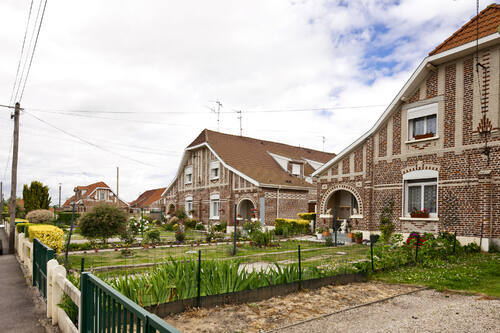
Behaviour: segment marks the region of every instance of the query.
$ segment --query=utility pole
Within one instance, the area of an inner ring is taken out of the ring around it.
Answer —
[[[58,208],[61,208],[61,185],[63,184],[59,183],[59,203]]]
[[[242,112],[240,109],[239,111],[235,111],[240,115],[238,117],[240,125],[240,136],[242,136]]]
[[[3,197],[3,182],[0,182],[0,223],[1,221],[3,225],[4,224],[3,215],[4,204]]]
[[[116,168],[117,176],[116,174],[117,178],[117,186],[116,191],[117,205],[119,201],[119,167]]]
[[[14,118],[13,150],[12,160],[11,183],[10,215],[9,238],[9,253],[14,255],[15,251],[14,246],[15,227],[16,205],[17,174],[18,156],[19,129],[20,106],[19,101],[15,105],[15,110],[13,115],[11,115],[11,119]]]

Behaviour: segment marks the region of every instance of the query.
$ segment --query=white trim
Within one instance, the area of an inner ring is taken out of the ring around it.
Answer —
[[[408,121],[413,119],[436,114],[437,116],[438,110],[438,103],[431,103],[433,104],[429,104],[412,108],[408,109],[407,110],[407,119]]]
[[[315,170],[319,169],[324,163],[308,159],[304,158],[303,159]]]
[[[278,164],[285,172],[288,172],[287,168],[288,162],[291,162],[292,160],[292,159],[276,154],[275,154],[268,151],[267,152]]]
[[[430,178],[434,178],[438,179],[439,172],[434,170],[416,170],[404,174],[403,177],[403,181],[410,180],[426,179]]]
[[[438,217],[420,218],[415,218],[403,216],[404,217],[399,217],[399,220],[404,221],[422,221],[435,222],[439,222],[439,218]]]
[[[405,141],[405,144],[419,143],[420,142],[430,141],[434,140],[439,139],[439,135],[437,135],[432,137],[421,139],[415,140],[411,140]]]
[[[386,119],[399,105],[403,96],[417,87],[420,80],[424,78],[430,70],[427,68],[427,64],[434,62],[438,64],[444,63],[454,56],[458,57],[472,49],[476,46],[476,41],[474,41],[446,51],[424,58],[423,60],[390,104],[372,127],[355,141],[344,149],[337,155],[312,174],[313,177],[322,173],[332,165],[344,158],[349,153],[362,143],[378,130],[379,127],[384,123]],[[478,44],[482,46],[489,43],[493,44],[500,36],[499,32],[497,32],[477,40]]]

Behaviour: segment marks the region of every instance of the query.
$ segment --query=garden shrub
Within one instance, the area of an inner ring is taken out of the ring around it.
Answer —
[[[195,229],[196,225],[196,220],[190,218],[186,218],[184,222],[185,227],[191,229]]]
[[[40,209],[38,210],[33,210],[26,214],[26,219],[31,223],[46,223],[50,222],[54,220],[54,213],[49,210],[44,209]]]
[[[36,225],[30,225],[28,228],[29,239],[32,243],[35,237],[36,238],[47,246],[53,249],[54,251],[59,252],[63,250],[63,242],[64,232],[59,228],[52,225],[48,225],[38,224]]]
[[[175,239],[179,242],[183,242],[185,238],[185,232],[179,229],[177,231],[176,229],[175,235]]]
[[[163,228],[167,231],[174,231],[174,224],[170,223],[168,223],[164,225]]]
[[[127,227],[130,231],[132,233],[136,236],[140,234],[142,238],[143,236],[144,238],[144,233],[148,231],[150,228],[150,223],[148,220],[141,217],[131,217],[128,219],[128,223]]]
[[[254,231],[250,234],[250,238],[252,242],[252,245],[257,246],[269,246],[271,245],[273,240],[274,240],[274,233],[272,230],[264,231],[258,229]]]
[[[219,232],[226,232],[227,224],[226,220],[221,222],[217,222],[213,224],[214,231]]]
[[[260,230],[262,229],[260,221],[250,222],[252,221],[248,221],[243,224],[243,230],[245,230],[249,235],[253,232],[257,230],[261,231]]]
[[[127,213],[117,206],[106,204],[101,204],[94,207],[87,213],[80,217],[79,226],[81,235],[89,239],[101,239],[105,243],[107,238],[121,234],[127,229]]]
[[[298,213],[297,215],[300,220],[305,220],[309,221],[317,219],[316,218],[316,213]]]
[[[180,221],[178,217],[174,216],[173,217],[172,216],[168,222],[168,223],[172,225],[180,223],[178,222]]]
[[[160,231],[158,230],[151,230],[147,232],[145,237],[145,241],[151,244],[159,244],[161,241],[160,235]]]
[[[381,211],[380,218],[379,230],[381,231],[381,237],[383,241],[387,243],[390,241],[392,233],[394,232],[395,228],[393,221],[393,215],[394,201],[391,199],[385,201]]]
[[[203,222],[199,221],[201,222],[196,223],[195,230],[205,230],[205,226],[204,226]]]
[[[334,245],[333,239],[331,235],[329,237],[328,235],[325,239],[325,245],[328,247],[330,247]]]
[[[188,217],[184,208],[182,207],[180,207],[180,209],[179,207],[175,213],[176,217],[180,220],[183,220],[187,218]]]
[[[72,212],[58,212],[57,215],[57,222],[58,224],[67,225],[71,225]],[[74,215],[74,224],[76,224],[76,222],[80,216],[80,213],[75,212]]]
[[[287,219],[277,218],[279,219],[275,219],[275,232],[278,236],[283,234],[283,228],[285,227],[287,228],[289,233],[293,235],[298,234],[304,234],[309,233],[309,225],[310,221],[305,220]]]
[[[16,224],[16,228],[18,233],[24,233],[25,231],[25,227],[27,227],[31,225],[34,225],[27,222],[26,223],[22,222],[24,223],[18,223]]]

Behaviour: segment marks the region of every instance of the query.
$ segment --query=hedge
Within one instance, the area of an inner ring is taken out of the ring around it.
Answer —
[[[68,225],[72,224],[71,223],[72,212],[58,212],[57,215],[58,216],[57,221],[58,224]],[[80,216],[80,214],[75,212],[74,218],[74,222],[76,225],[76,222]]]
[[[36,238],[47,246],[51,248],[57,252],[61,252],[63,249],[63,240],[64,232],[59,228],[55,226],[49,225],[38,224],[36,225],[30,225],[28,228],[29,239],[32,243],[35,237]]]
[[[16,223],[16,228],[18,233],[24,233],[25,229],[25,225],[27,227],[33,224],[27,222],[23,222],[21,223]]]
[[[299,219],[301,220],[295,219],[285,219],[279,218],[275,220],[275,233],[282,236],[284,228],[286,228],[289,234],[304,234],[309,233],[309,227],[310,221]]]
[[[311,221],[316,219],[316,213],[299,213],[297,214],[299,218],[299,219],[304,220]]]

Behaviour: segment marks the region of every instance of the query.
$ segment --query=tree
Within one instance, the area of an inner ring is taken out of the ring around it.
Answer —
[[[49,194],[49,190],[48,186],[44,186],[41,182],[37,181],[32,181],[29,187],[25,184],[23,187],[23,191],[24,207],[26,213],[34,210],[43,209],[48,209],[51,203],[51,199]]]
[[[391,236],[395,229],[395,225],[393,223],[393,216],[394,200],[391,198],[385,200],[381,211],[380,218],[380,223],[379,228],[381,232],[381,237],[387,244],[391,238]]]
[[[94,207],[80,218],[78,223],[81,235],[91,240],[100,239],[105,243],[107,238],[109,238],[115,235],[123,234],[126,230],[127,218],[127,213],[122,209],[116,206],[108,204],[101,204]]]

